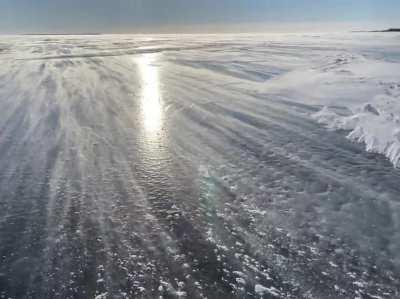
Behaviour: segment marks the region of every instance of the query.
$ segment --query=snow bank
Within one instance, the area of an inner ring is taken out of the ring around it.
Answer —
[[[333,109],[326,106],[320,111],[312,115],[318,122],[324,124],[330,129],[345,130],[350,131],[347,136],[350,140],[366,144],[366,151],[384,154],[393,164],[396,167],[400,166],[400,99],[396,97],[388,95],[381,95],[376,97],[371,102],[359,106],[354,109],[350,115],[342,115]],[[400,89],[400,85],[398,84],[392,87],[393,90]]]
[[[353,44],[345,50],[339,50],[332,53],[326,52],[314,58],[303,59],[304,65],[293,69],[285,74],[276,78],[265,85],[265,92],[272,94],[277,94],[285,98],[305,104],[324,107],[320,112],[311,115],[317,122],[324,124],[330,129],[349,131],[348,138],[356,142],[364,143],[367,151],[384,154],[397,168],[400,164],[400,63],[398,51],[394,49],[389,45],[377,45],[373,47],[360,48]]]

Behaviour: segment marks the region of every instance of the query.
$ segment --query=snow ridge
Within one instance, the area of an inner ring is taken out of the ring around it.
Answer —
[[[350,115],[343,115],[334,108],[325,105],[321,110],[311,116],[320,123],[325,124],[329,129],[350,131],[346,138],[356,142],[364,143],[367,151],[370,152],[384,154],[396,168],[400,166],[400,100],[399,96],[400,84],[394,84],[389,88],[393,91],[389,94],[381,95],[376,96],[370,103],[364,104],[354,108]]]

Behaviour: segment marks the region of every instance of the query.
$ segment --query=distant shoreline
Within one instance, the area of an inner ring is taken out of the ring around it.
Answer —
[[[352,31],[353,32],[368,32],[373,33],[371,32],[380,33],[387,33],[396,32],[400,32],[400,28],[388,28],[390,29],[380,30],[374,30],[364,31],[366,30]]]

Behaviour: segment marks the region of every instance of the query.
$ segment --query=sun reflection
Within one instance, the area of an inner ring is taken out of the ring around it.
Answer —
[[[142,110],[143,124],[145,129],[147,133],[154,134],[158,134],[162,127],[162,109],[160,88],[159,75],[159,69],[154,63],[157,57],[156,54],[150,53],[148,54],[144,54],[137,58],[137,62],[139,69],[142,81],[141,104]]]

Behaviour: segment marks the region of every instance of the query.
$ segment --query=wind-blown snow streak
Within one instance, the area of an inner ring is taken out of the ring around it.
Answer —
[[[395,165],[399,165],[399,131],[400,35],[370,34],[311,35],[121,36],[11,36],[0,38],[0,298],[185,298],[395,298],[400,296],[400,173],[380,153],[385,154]],[[353,140],[365,143],[370,153]]]

